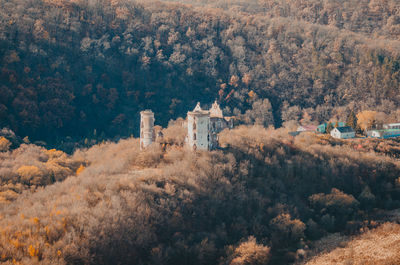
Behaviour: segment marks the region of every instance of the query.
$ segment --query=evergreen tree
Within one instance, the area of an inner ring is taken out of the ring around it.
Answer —
[[[351,127],[356,131],[357,129],[357,125],[358,121],[355,113],[353,109],[348,116],[346,122],[346,126],[350,126]]]
[[[333,128],[332,123],[330,122],[327,123],[326,132],[327,134],[331,134],[330,133]]]

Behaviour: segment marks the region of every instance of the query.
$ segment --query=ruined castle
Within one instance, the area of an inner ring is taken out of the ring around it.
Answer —
[[[233,128],[233,117],[224,117],[219,105],[216,101],[215,101],[209,110],[203,110],[198,102],[193,111],[188,111],[187,116],[187,129],[186,146],[192,150],[215,150],[218,146],[218,133],[227,128]],[[154,113],[150,110],[141,111],[140,144],[140,148],[144,149],[153,142],[155,138],[154,127]]]

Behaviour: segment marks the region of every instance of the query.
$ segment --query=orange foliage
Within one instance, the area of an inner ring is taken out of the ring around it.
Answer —
[[[256,94],[252,89],[248,94],[248,95],[250,98],[254,98],[256,95]]]
[[[76,170],[76,175],[79,175],[85,168],[81,163],[80,167]]]
[[[44,174],[43,173],[37,166],[31,166],[23,165],[25,166],[21,166],[17,171],[18,175],[20,175],[23,180],[26,181],[30,181],[34,178],[36,177],[40,177]]]
[[[230,84],[232,86],[236,87],[238,86],[239,78],[237,75],[232,75],[230,79],[229,85]]]
[[[29,245],[28,250],[29,255],[32,257],[37,257],[39,253],[39,250],[33,246],[31,245]]]
[[[0,139],[0,152],[3,151],[8,151],[10,146],[11,146],[11,142],[7,139],[5,137],[1,136]]]

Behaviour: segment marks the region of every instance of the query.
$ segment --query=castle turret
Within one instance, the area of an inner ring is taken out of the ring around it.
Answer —
[[[210,137],[209,144],[209,149],[212,150],[218,147],[218,133],[222,131],[223,129],[227,128],[227,123],[225,119],[224,118],[223,113],[217,101],[215,101],[209,111],[210,111],[210,128],[209,133]]]
[[[140,149],[142,150],[148,146],[155,140],[154,127],[154,121],[155,121],[154,117],[154,113],[150,110],[140,111],[141,118],[140,125]]]
[[[196,150],[196,149],[203,150],[209,150],[209,127],[210,121],[209,112],[201,109],[199,102],[193,111],[187,113],[188,123],[187,127],[188,129],[188,144],[191,149]]]
[[[212,105],[212,106],[209,111],[210,113],[210,118],[221,118],[222,120],[223,116],[223,113],[221,109],[220,108],[219,103],[218,105],[217,100],[215,100],[215,101]]]

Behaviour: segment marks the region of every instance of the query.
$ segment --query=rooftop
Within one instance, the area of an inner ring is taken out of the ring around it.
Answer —
[[[140,112],[142,114],[155,114],[151,111],[153,110],[147,109]]]
[[[314,125],[303,125],[298,128],[302,128],[307,131],[314,131],[316,130],[318,126]]]
[[[382,132],[400,132],[400,129],[372,129],[370,130],[369,131],[373,132],[371,131]]]
[[[343,127],[339,127],[335,128],[340,132],[343,133],[354,132],[353,128],[349,126],[345,126]]]
[[[209,115],[209,111],[206,111],[201,108],[200,103],[199,101],[193,111],[189,111],[188,114],[191,115]]]
[[[390,124],[386,124],[384,125],[393,126],[400,126],[400,123],[388,123]]]

